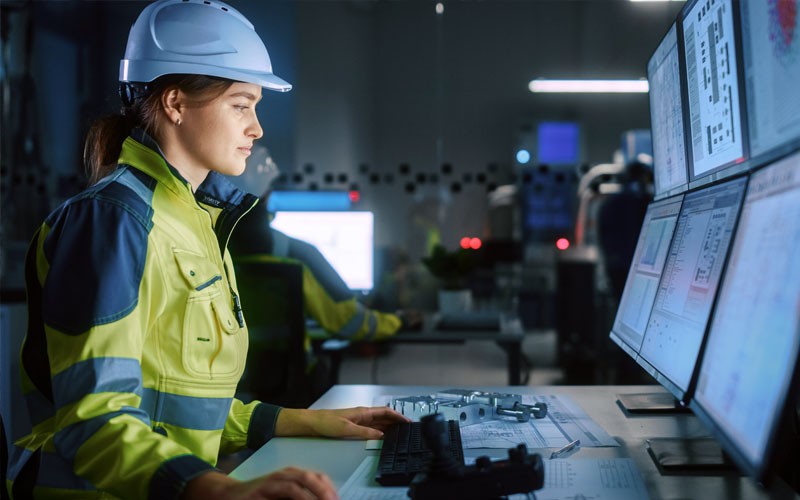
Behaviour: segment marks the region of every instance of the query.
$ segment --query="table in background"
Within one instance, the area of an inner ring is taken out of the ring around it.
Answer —
[[[646,440],[650,438],[691,438],[704,437],[709,434],[696,417],[689,414],[649,416],[629,416],[616,404],[616,394],[664,391],[660,386],[565,386],[507,387],[468,387],[470,389],[521,394],[557,394],[571,397],[592,418],[620,443],[620,447],[582,448],[573,458],[610,458],[629,457],[635,462],[641,473],[651,499],[692,499],[713,500],[798,498],[786,484],[778,480],[768,492],[748,478],[733,475],[717,476],[662,476],[646,451]],[[379,451],[365,450],[365,441],[313,438],[274,438],[234,470],[232,476],[245,481],[290,465],[322,471],[328,474],[339,489],[367,455],[378,455]],[[314,409],[339,408],[361,405],[372,405],[375,398],[382,395],[398,396],[427,394],[453,387],[445,386],[336,385],[310,407]],[[487,455],[495,458],[507,458],[506,449],[465,449],[465,457]]]
[[[401,331],[394,335],[381,340],[380,343],[393,344],[462,344],[475,341],[486,341],[493,342],[505,351],[507,362],[508,384],[512,386],[525,385],[527,377],[523,377],[522,358],[522,344],[526,333],[521,326],[502,330],[488,329],[439,330],[435,328],[435,321],[426,317],[423,328],[417,331]],[[332,348],[328,346],[327,334],[320,330],[311,330],[310,337],[318,342],[322,351],[333,355],[337,374],[342,361],[342,349],[351,343],[334,339]],[[338,384],[338,374],[333,381]],[[525,375],[530,370],[528,366]]]

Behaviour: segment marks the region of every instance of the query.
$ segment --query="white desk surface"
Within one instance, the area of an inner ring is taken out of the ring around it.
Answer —
[[[800,499],[785,483],[778,481],[768,492],[748,478],[735,476],[662,476],[646,451],[646,439],[661,437],[669,438],[678,437],[688,438],[703,437],[710,435],[697,418],[689,414],[677,415],[629,416],[616,404],[616,394],[664,391],[660,386],[574,386],[502,387],[468,387],[472,389],[520,394],[561,394],[571,397],[593,419],[620,443],[620,447],[598,448],[582,448],[573,457],[609,458],[618,457],[630,457],[635,461],[642,475],[651,499],[691,499],[706,500],[757,499]],[[232,476],[242,480],[247,480],[290,465],[322,471],[328,474],[338,487],[342,486],[356,468],[368,454],[378,455],[378,451],[365,450],[365,441],[313,438],[275,438],[262,447],[232,472]],[[454,387],[442,386],[335,385],[310,407],[316,409],[372,405],[373,399],[380,395],[414,395],[425,394]],[[465,456],[487,455],[497,458],[507,458],[507,450],[465,449]]]

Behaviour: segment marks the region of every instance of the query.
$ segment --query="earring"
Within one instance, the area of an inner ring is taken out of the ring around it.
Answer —
[[[181,125],[181,121],[179,117],[175,122],[176,126],[180,126]]]

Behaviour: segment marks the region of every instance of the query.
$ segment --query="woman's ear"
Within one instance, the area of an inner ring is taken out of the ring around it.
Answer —
[[[184,110],[183,95],[178,88],[171,88],[162,93],[161,98],[161,105],[169,121],[176,125],[180,125],[183,111]]]

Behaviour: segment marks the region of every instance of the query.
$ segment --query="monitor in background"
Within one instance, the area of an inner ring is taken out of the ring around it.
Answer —
[[[680,69],[677,22],[673,24],[649,60],[647,68],[648,75],[654,170],[655,194],[657,198],[669,193],[685,190],[688,184],[687,159],[681,90]]]
[[[682,201],[683,194],[671,198],[651,203],[647,209],[614,324],[610,336],[613,341],[635,359],[638,355],[670,243],[672,239]]]
[[[330,263],[351,290],[358,291],[370,291],[373,287],[373,274],[374,228],[373,213],[368,211],[312,212],[277,211],[271,223],[271,227],[290,236],[314,245]]]
[[[739,178],[689,193],[685,196],[647,326],[637,362],[680,401],[684,399],[694,372],[700,348],[744,195],[747,177]]]
[[[751,157],[759,156],[781,146],[800,143],[800,64],[800,35],[796,4],[786,1],[786,8],[781,8],[773,2],[759,1],[740,1],[741,13],[744,79],[746,88],[747,114]]]
[[[270,191],[267,203],[267,212],[274,213],[280,211],[346,211],[352,208],[352,200],[351,193],[347,191]]]
[[[537,160],[539,164],[556,165],[576,165],[580,160],[580,126],[574,122],[539,122],[537,129]]]
[[[712,172],[744,161],[745,153],[743,130],[741,122],[739,75],[737,69],[736,35],[734,29],[734,11],[731,0],[718,0],[711,2],[704,0],[687,3],[682,12],[682,22],[686,68],[691,156],[690,167],[690,182]]]
[[[800,375],[800,261],[797,256],[800,245],[800,152],[752,174],[743,208],[704,349],[694,396],[690,406],[711,430],[742,471],[760,481],[768,481],[776,460],[784,411],[793,413]]]

